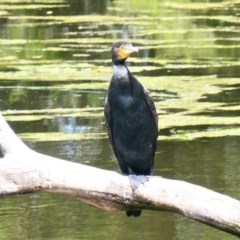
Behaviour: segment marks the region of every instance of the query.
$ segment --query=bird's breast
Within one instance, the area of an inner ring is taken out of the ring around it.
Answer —
[[[133,105],[134,105],[135,100],[134,99],[132,96],[129,95],[125,96],[127,95],[123,95],[119,96],[119,103],[123,106],[121,107],[128,108]]]

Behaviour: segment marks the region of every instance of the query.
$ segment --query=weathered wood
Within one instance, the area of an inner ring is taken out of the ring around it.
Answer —
[[[185,216],[205,223],[214,227],[238,236],[240,236],[240,202],[234,199],[199,186],[182,181],[172,180],[154,176],[150,177],[148,182],[141,186],[133,193],[130,184],[128,177],[122,175],[112,171],[104,170],[51,157],[46,155],[40,154],[28,148],[14,133],[5,121],[0,114],[0,145],[4,156],[0,161],[0,197],[27,192],[42,191],[66,194],[77,198],[91,205],[107,210],[113,210],[122,211],[128,208],[136,208],[158,210],[177,212]]]

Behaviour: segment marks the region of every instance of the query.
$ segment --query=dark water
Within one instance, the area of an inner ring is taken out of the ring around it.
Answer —
[[[42,153],[76,162],[107,169],[119,170],[106,137],[89,137],[93,133],[97,135],[105,132],[102,108],[107,85],[111,76],[109,48],[114,40],[130,38],[140,49],[139,55],[128,62],[138,78],[151,77],[156,80],[157,85],[152,86],[148,83],[158,107],[161,135],[158,142],[158,149],[155,160],[154,174],[170,178],[188,181],[240,199],[239,134],[226,133],[218,137],[205,135],[212,131],[216,132],[231,128],[238,128],[240,122],[228,123],[229,119],[238,117],[240,94],[238,80],[239,74],[239,22],[235,18],[239,12],[239,3],[219,1],[193,2],[183,1],[179,2],[155,1],[143,2],[118,0],[120,1],[70,1],[30,3],[21,2],[14,4],[7,1],[0,3],[0,54],[2,61],[0,65],[0,108],[12,127],[30,147]],[[71,198],[54,194],[39,193],[0,198],[0,239],[160,239],[165,240],[178,239],[235,239],[232,236],[178,215],[166,212],[144,211],[140,218],[134,219],[125,217],[124,213],[107,212],[91,207]],[[195,123],[193,118],[191,124],[167,124],[174,118],[183,111],[181,121],[190,116],[208,116],[212,121]],[[79,140],[69,139],[58,141],[52,140],[54,133],[87,135]],[[188,109],[188,104],[179,106],[185,99],[185,91],[192,95],[203,92]],[[173,138],[180,131],[190,134],[190,138]],[[218,92],[208,92],[206,82],[212,87],[222,86]],[[198,105],[206,103],[210,105],[199,111],[191,113]],[[195,77],[204,84],[196,86],[188,78]],[[189,81],[187,90],[182,90],[180,86],[185,83],[182,77]],[[220,107],[231,107],[224,110],[216,110],[211,104],[216,104]],[[204,134],[198,138],[192,137],[191,132],[200,132]],[[164,82],[169,82],[169,86],[162,86],[159,77],[165,77]],[[34,138],[36,133],[45,134],[42,139]],[[220,117],[226,122],[218,122]],[[172,105],[170,100],[176,101]]]

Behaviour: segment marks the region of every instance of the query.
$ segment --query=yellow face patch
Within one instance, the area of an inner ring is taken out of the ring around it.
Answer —
[[[123,46],[121,46],[118,51],[118,55],[123,59],[125,59],[129,57],[129,56],[132,52],[127,49]]]

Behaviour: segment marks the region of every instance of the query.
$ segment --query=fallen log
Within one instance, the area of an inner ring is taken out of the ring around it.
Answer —
[[[161,177],[151,176],[148,181],[133,193],[128,177],[115,172],[96,168],[59,159],[35,152],[26,146],[17,136],[12,130],[0,114],[0,149],[3,155],[0,161],[0,197],[16,194],[39,191],[60,193],[74,197],[91,205],[105,210],[118,211],[124,211],[127,209],[145,209],[176,212],[214,227],[240,237],[240,201],[200,186],[182,181],[166,179]]]

